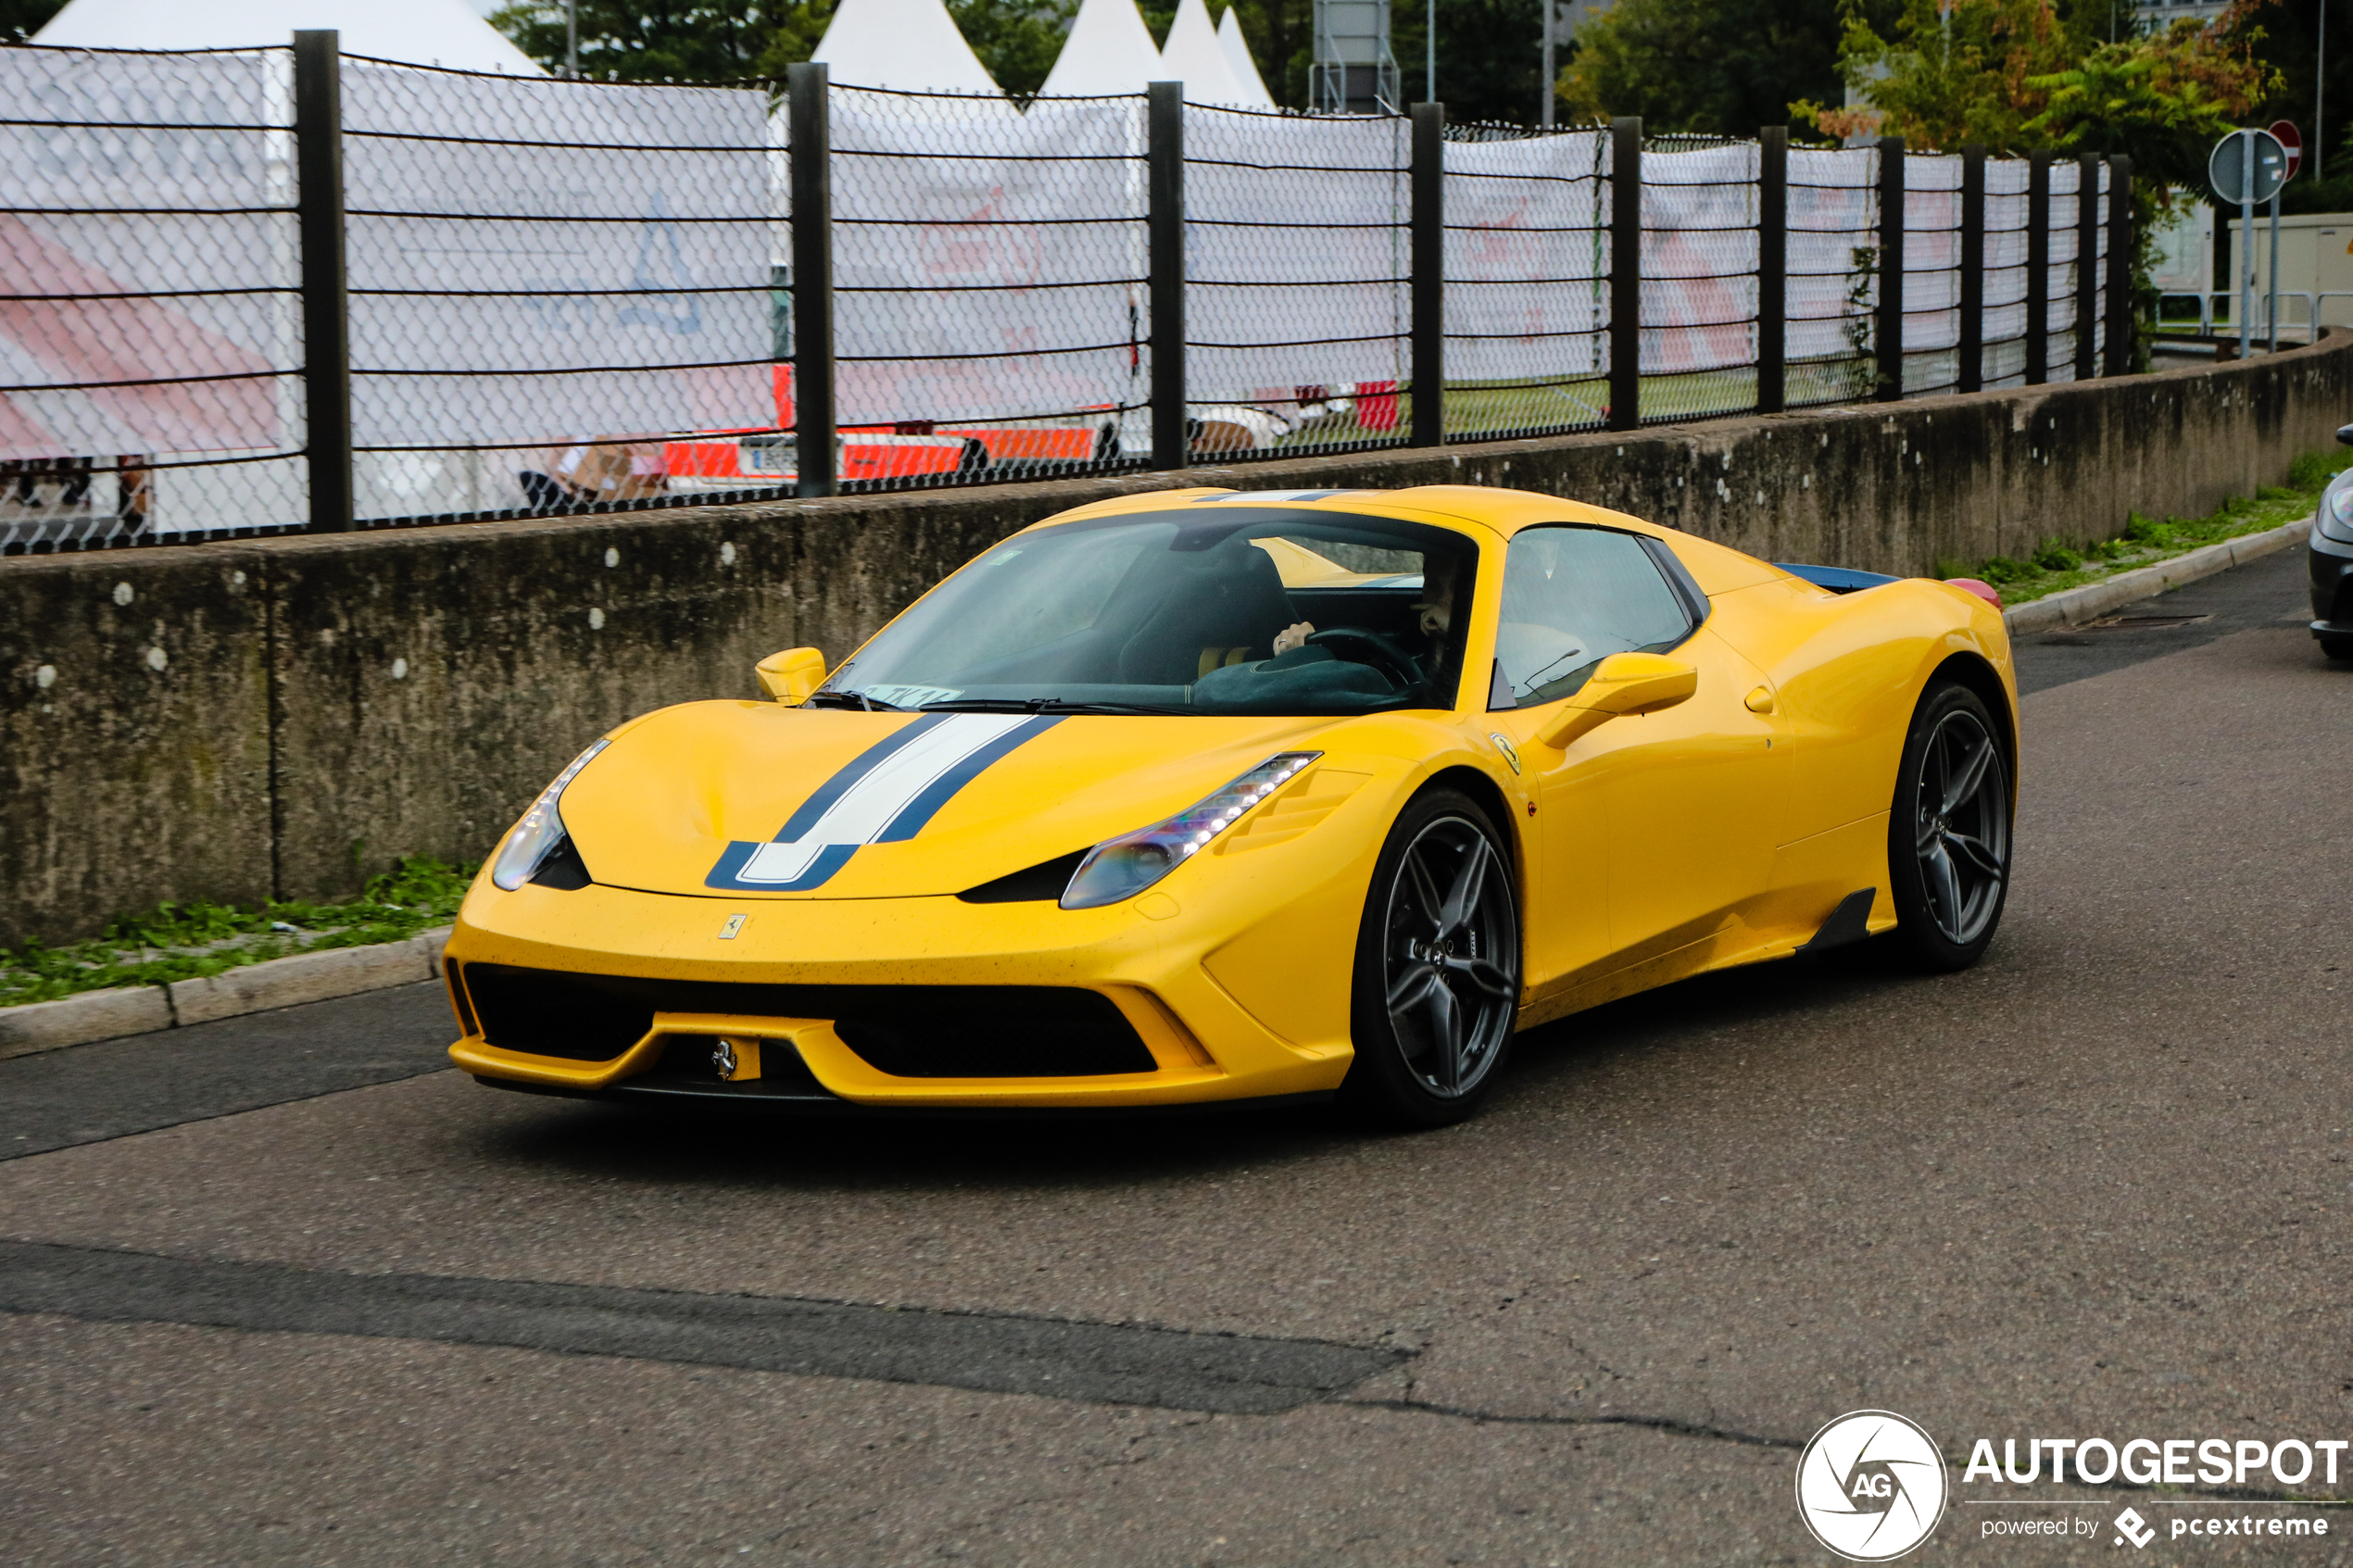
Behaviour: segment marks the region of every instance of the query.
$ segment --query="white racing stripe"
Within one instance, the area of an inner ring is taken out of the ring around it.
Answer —
[[[1027,715],[954,714],[887,758],[834,801],[799,840],[761,844],[736,874],[744,883],[789,883],[801,876],[826,847],[870,844],[932,784],[978,751],[1031,721]]]

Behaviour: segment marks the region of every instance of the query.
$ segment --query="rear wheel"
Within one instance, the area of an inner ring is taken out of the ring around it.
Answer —
[[[1360,931],[1351,1022],[1356,1055],[1341,1090],[1342,1104],[1362,1117],[1392,1125],[1433,1127],[1468,1117],[1483,1098],[1507,1055],[1517,1009],[1521,941],[1509,863],[1497,832],[1476,802],[1453,790],[1434,790],[1413,800],[1392,828],[1376,867]]]
[[[2011,854],[2009,768],[1994,717],[1978,696],[1957,684],[1940,683],[1931,686],[1918,706],[1904,749],[1890,822],[1889,863],[1898,922],[1894,944],[1921,966],[1941,972],[1973,965],[1992,940],[2006,902]]]
[[[2325,658],[2334,660],[2353,660],[2353,636],[2324,636],[2318,637],[2320,647]]]

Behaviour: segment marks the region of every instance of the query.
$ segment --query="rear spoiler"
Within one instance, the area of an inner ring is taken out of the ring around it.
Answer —
[[[1796,563],[1775,563],[1779,569],[1833,593],[1842,595],[1879,586],[1902,580],[1894,576],[1848,569]]]
[[[1778,568],[1836,595],[1844,595],[1903,580],[1894,576],[1848,569],[1793,563],[1776,563]],[[1997,610],[2004,608],[1999,591],[1982,580],[1970,578],[1955,578],[1943,581],[1985,601]]]

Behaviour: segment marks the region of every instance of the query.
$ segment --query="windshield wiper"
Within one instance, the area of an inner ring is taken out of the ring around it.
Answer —
[[[1049,714],[1087,714],[1170,716],[1193,716],[1189,709],[1114,702],[1072,701],[1050,697],[1033,698],[965,698],[942,700],[920,705],[923,711],[953,711]]]
[[[853,690],[824,690],[813,694],[803,702],[802,707],[838,708],[865,711],[908,711],[897,705],[870,697],[863,692]]]

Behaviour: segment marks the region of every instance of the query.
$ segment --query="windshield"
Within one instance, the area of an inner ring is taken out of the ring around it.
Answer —
[[[827,705],[1316,716],[1453,706],[1478,552],[1472,539],[1437,527],[1378,518],[1275,508],[1228,508],[1131,514],[1022,534],[980,556],[883,632],[829,679],[813,701]]]

